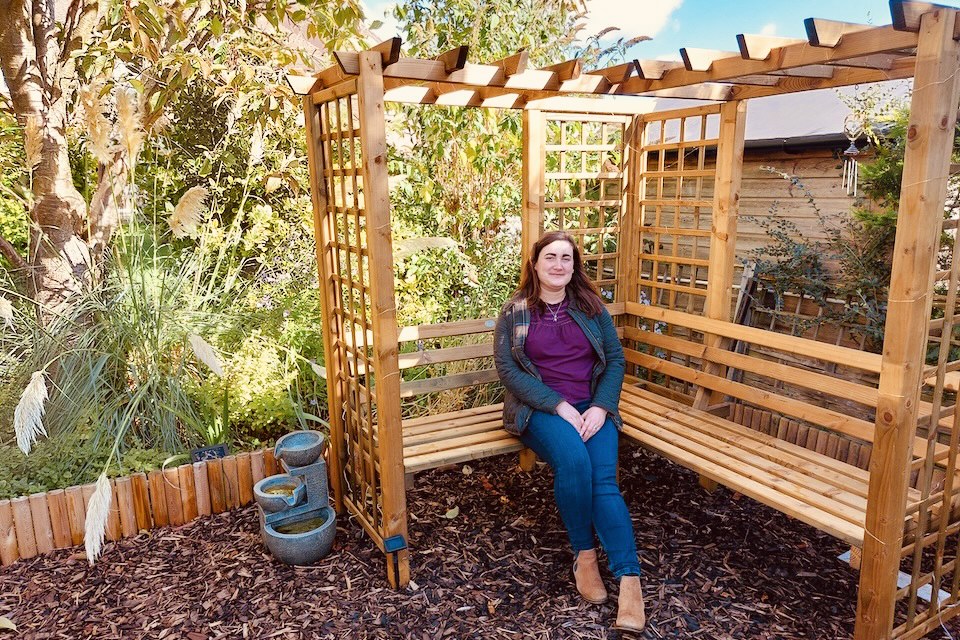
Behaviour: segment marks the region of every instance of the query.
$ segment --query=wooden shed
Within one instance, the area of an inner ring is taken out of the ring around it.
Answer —
[[[363,52],[336,52],[338,64],[311,77],[290,79],[304,94],[331,417],[331,484],[338,510],[349,512],[384,552],[390,584],[401,586],[411,579],[404,475],[424,469],[523,448],[502,428],[499,404],[402,421],[401,402],[417,393],[489,382],[496,374],[488,370],[405,383],[401,372],[418,364],[490,357],[491,342],[438,349],[409,348],[422,338],[490,334],[491,318],[402,328],[396,324],[383,104],[389,101],[523,109],[523,253],[544,230],[565,229],[579,240],[588,273],[612,301],[609,307],[621,328],[629,369],[621,400],[625,437],[701,474],[704,484],[720,483],[863,549],[855,638],[919,638],[960,612],[960,521],[955,398],[943,392],[946,374],[960,369],[953,343],[960,260],[938,274],[937,254],[960,89],[960,26],[957,9],[893,0],[891,25],[877,27],[808,19],[806,41],[739,34],[739,53],[683,49],[683,63],[642,61],[585,73],[576,60],[541,69],[527,69],[524,53],[485,64],[467,64],[465,47],[430,60],[403,58],[398,39]],[[730,317],[748,101],[752,98],[912,76],[914,87],[883,354],[874,354],[735,324]],[[869,471],[734,423],[716,412],[732,398],[769,410],[805,429],[874,447]],[[790,386],[854,402],[874,415],[872,421],[793,397]],[[650,113],[620,95],[686,97],[705,101],[699,106]],[[934,280],[948,278],[946,317],[930,320]],[[763,392],[727,374],[738,369],[776,382]],[[833,365],[816,372],[789,364],[796,353]],[[784,357],[776,362],[730,346],[756,345]],[[928,605],[917,594],[926,586],[949,595]],[[856,383],[848,371],[876,373],[877,384]],[[904,588],[896,584],[900,570],[911,578]],[[622,161],[609,167],[611,150]]]

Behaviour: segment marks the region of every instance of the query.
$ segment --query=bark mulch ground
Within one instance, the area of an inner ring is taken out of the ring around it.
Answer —
[[[333,553],[313,567],[288,567],[272,560],[260,542],[255,507],[206,518],[182,527],[159,529],[107,546],[103,557],[91,568],[79,554],[63,551],[0,569],[0,611],[20,628],[16,634],[0,632],[0,640],[7,638],[283,638],[493,638],[578,639],[619,637],[611,628],[616,605],[588,606],[577,597],[570,575],[570,555],[552,498],[551,475],[542,465],[530,475],[519,470],[512,455],[419,475],[416,488],[408,494],[413,581],[408,589],[394,592],[386,583],[383,557],[352,521],[342,520]],[[852,636],[857,574],[836,557],[846,549],[840,542],[723,488],[709,495],[699,487],[695,475],[636,448],[622,451],[621,483],[636,525],[649,623],[642,638],[767,639],[809,638],[819,640]],[[929,637],[947,638],[942,629]],[[960,627],[947,625],[956,638]]]

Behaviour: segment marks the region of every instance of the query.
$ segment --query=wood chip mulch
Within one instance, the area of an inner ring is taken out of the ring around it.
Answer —
[[[91,568],[77,552],[63,551],[0,569],[0,613],[18,625],[17,633],[0,631],[0,638],[171,638],[334,639],[399,638],[421,640],[441,638],[570,639],[619,638],[610,627],[617,614],[613,600],[602,606],[586,605],[576,594],[570,573],[570,555],[552,496],[551,473],[541,464],[531,475],[517,469],[515,456],[503,456],[419,475],[414,490],[408,492],[413,581],[408,589],[394,592],[385,581],[384,558],[354,522],[342,517],[333,553],[313,567],[290,567],[272,560],[260,542],[255,506],[208,518],[177,528],[164,528],[108,545],[101,559]],[[635,522],[649,622],[642,638],[771,639],[811,638],[817,640],[852,637],[857,574],[836,557],[847,549],[835,539],[725,489],[708,494],[698,486],[696,475],[629,445],[621,454],[621,484]],[[947,624],[952,634],[960,639],[959,626]],[[605,573],[610,590],[615,593],[615,582]],[[941,629],[929,637],[947,638]]]

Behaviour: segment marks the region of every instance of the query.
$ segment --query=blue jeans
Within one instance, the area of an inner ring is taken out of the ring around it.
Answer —
[[[526,429],[520,437],[523,443],[549,464],[554,472],[554,492],[556,502],[574,552],[594,549],[594,529],[608,557],[610,571],[618,578],[627,575],[641,575],[631,519],[616,480],[616,468],[618,452],[618,431],[609,416],[598,432],[585,443],[573,426],[558,415],[534,411]],[[582,413],[589,407],[589,401],[574,405]]]

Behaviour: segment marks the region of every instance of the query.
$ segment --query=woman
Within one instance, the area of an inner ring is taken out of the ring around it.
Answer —
[[[616,629],[639,631],[645,624],[639,565],[631,520],[617,483],[618,429],[622,424],[617,408],[625,369],[624,354],[610,316],[584,271],[580,254],[571,236],[563,231],[546,233],[534,246],[530,260],[523,267],[519,289],[503,309],[495,329],[495,363],[505,389],[504,426],[553,468],[555,499],[575,555],[573,571],[578,591],[588,603],[605,603],[607,594],[600,576],[594,540],[595,530],[607,554],[610,570],[620,582]]]

